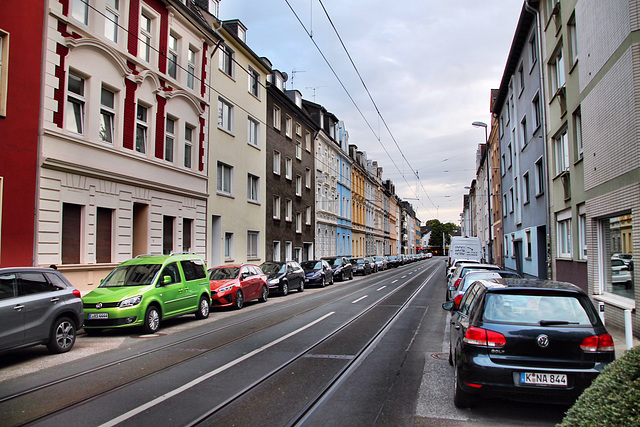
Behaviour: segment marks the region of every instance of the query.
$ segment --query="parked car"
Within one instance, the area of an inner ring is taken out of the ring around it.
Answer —
[[[459,304],[466,291],[474,281],[482,279],[516,278],[522,278],[518,273],[502,270],[481,270],[479,271],[473,271],[468,273],[459,282],[457,286],[452,286],[447,289],[446,301],[453,300],[457,307]]]
[[[447,277],[447,279],[451,276],[459,264],[466,263],[472,264],[470,263],[480,264],[480,261],[475,260],[463,259],[455,259],[457,260],[453,260],[453,261],[450,267],[449,267],[445,270]]]
[[[292,289],[296,289],[300,292],[304,292],[305,280],[305,276],[304,271],[297,261],[288,261],[284,262],[278,261],[268,261],[260,265],[261,270],[267,275],[269,290],[277,292],[285,297]]]
[[[620,253],[614,253],[611,257],[612,260],[617,259],[622,260],[629,269],[629,270],[633,270],[633,256],[632,254]]]
[[[377,256],[373,258],[377,267],[377,271],[383,271],[387,269],[388,267],[387,261],[385,257],[381,256]]]
[[[365,257],[365,258],[370,265],[371,267],[371,272],[375,273],[378,272],[378,268],[373,257]]]
[[[328,262],[331,267],[333,271],[333,275],[334,281],[336,280],[343,281],[347,279],[353,280],[353,267],[348,257],[340,256],[335,256],[333,257],[323,257],[322,259]]]
[[[369,261],[365,258],[351,258],[350,262],[351,262],[353,266],[353,270],[354,274],[367,275],[372,273],[372,267]]]
[[[611,259],[612,281],[612,285],[624,285],[626,289],[630,289],[632,285],[632,275],[629,266],[621,259],[613,258]]]
[[[448,287],[454,286],[458,286],[458,280],[461,280],[468,273],[472,271],[494,270],[498,270],[502,269],[499,266],[491,264],[464,263],[463,263],[461,263],[448,278]]]
[[[185,314],[194,314],[199,319],[206,319],[209,315],[211,299],[210,286],[204,261],[198,256],[191,254],[173,254],[171,255],[141,255],[120,264],[103,280],[99,286],[83,297],[85,316],[85,331],[91,335],[99,333],[102,329],[111,328],[141,327],[145,333],[155,333],[159,328],[161,321]]]
[[[454,368],[454,405],[461,408],[472,406],[476,397],[495,397],[521,400],[571,404],[582,392],[615,357],[613,339],[608,333],[588,295],[578,287],[568,283],[521,279],[476,280],[466,293],[457,311],[453,301],[445,302],[443,308],[452,312],[450,327],[450,349],[449,360]]]
[[[400,266],[401,265],[401,261],[398,256],[394,255],[391,255],[387,257],[388,266],[391,267],[396,268]]]
[[[48,268],[24,267],[26,268],[0,268],[0,323],[1,327],[0,340],[0,353],[35,345],[44,344],[51,353],[63,353],[71,350],[75,343],[77,330],[83,327],[83,310],[80,292],[72,286],[64,276],[56,270]]]
[[[482,244],[479,237],[453,236],[451,239],[449,247],[447,262],[447,266],[450,267],[456,259],[469,259],[481,262],[482,260]]]
[[[241,309],[246,301],[258,300],[261,302],[266,302],[268,297],[269,291],[267,280],[267,276],[263,273],[259,266],[251,264],[236,264],[234,265],[225,265],[212,268],[208,270],[211,293],[211,305],[221,307],[232,306],[237,309]]]
[[[308,261],[305,261],[300,264],[304,271],[305,275],[305,285],[314,284],[318,284],[322,287],[333,284],[334,282],[333,277],[334,277],[332,268],[326,260],[312,260]]]

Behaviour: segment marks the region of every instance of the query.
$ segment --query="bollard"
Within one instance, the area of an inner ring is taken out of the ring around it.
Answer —
[[[632,310],[628,309],[624,311],[625,323],[625,330],[626,346],[627,350],[633,348],[633,333],[632,314]]]
[[[605,303],[601,302],[599,302],[598,305],[599,310],[599,315],[602,321],[603,325],[605,325]]]

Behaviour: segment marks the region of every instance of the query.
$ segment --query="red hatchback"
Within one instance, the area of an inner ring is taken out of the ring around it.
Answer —
[[[211,292],[211,307],[223,307],[232,306],[237,309],[241,309],[246,301],[257,299],[261,302],[266,302],[268,297],[269,290],[267,281],[267,277],[257,265],[249,264],[239,264],[235,265],[225,265],[209,269],[209,276]]]

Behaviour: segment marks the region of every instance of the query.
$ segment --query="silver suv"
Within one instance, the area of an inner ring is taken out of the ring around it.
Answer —
[[[69,351],[74,346],[77,330],[83,326],[83,310],[80,292],[72,286],[62,274],[54,269],[46,268],[26,267],[28,268],[0,268],[0,323],[2,327],[0,333],[0,353],[33,345],[45,344],[51,353],[61,353]]]

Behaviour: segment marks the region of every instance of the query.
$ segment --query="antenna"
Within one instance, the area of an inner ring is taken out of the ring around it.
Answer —
[[[306,87],[306,89],[312,89],[313,91],[313,100],[315,103],[316,99],[316,89],[319,88],[328,87],[326,86],[316,86],[312,87]]]
[[[293,69],[291,73],[291,89],[295,88],[294,87],[293,81],[294,81],[296,73],[302,73],[307,71],[305,70],[299,70]]]

